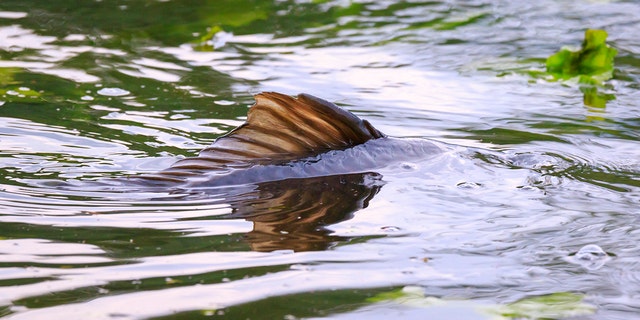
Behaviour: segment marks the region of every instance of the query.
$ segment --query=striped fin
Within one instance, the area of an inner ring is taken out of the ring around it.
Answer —
[[[159,173],[164,177],[159,180],[174,180],[166,175],[170,175],[178,181],[185,175],[195,174],[200,171],[223,170],[233,168],[241,168],[259,164],[278,164],[319,154],[332,150],[343,150],[363,143],[369,140],[385,137],[384,135],[364,120],[330,102],[307,94],[300,94],[295,98],[275,92],[265,92],[255,95],[256,102],[249,110],[246,122],[218,139],[210,146],[202,150],[198,157],[182,159],[178,161],[168,169]]]

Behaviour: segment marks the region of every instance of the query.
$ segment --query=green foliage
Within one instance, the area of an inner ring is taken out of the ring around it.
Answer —
[[[602,91],[612,87],[605,82],[613,77],[614,65],[614,59],[617,54],[617,50],[606,44],[607,32],[603,30],[587,29],[585,35],[581,48],[573,48],[565,47],[550,56],[545,60],[535,59],[499,60],[500,64],[490,65],[485,64],[478,70],[500,70],[498,77],[515,73],[527,75],[532,81],[542,79],[546,81],[559,81],[566,85],[579,87],[584,96],[583,102],[586,106],[603,109],[607,102],[616,98],[613,94],[606,93]],[[545,68],[532,68],[532,64],[537,65],[544,62]]]
[[[573,49],[565,47],[558,52],[550,56],[546,61],[546,69],[548,74],[555,80],[559,80],[570,83],[578,83],[584,96],[584,104],[589,107],[602,108],[606,107],[606,102],[616,98],[611,94],[604,94],[597,89],[603,86],[605,82],[613,77],[614,63],[614,59],[617,54],[617,50],[609,46],[606,42],[607,36],[607,32],[603,30],[589,29],[585,31],[585,37],[580,49]]]
[[[589,84],[601,84],[602,82],[612,78],[614,58],[618,51],[606,44],[607,33],[603,30],[588,29],[585,33],[585,38],[579,50],[573,50],[569,48],[563,48],[558,52],[550,56],[546,61],[547,72],[552,75],[557,79],[567,80],[577,76],[581,77],[580,82],[585,82]]]

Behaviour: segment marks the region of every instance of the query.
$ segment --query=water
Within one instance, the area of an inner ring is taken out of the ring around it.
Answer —
[[[10,319],[95,318],[362,318],[533,318],[632,319],[640,312],[639,220],[640,188],[640,112],[639,5],[632,1],[458,1],[436,2],[402,1],[93,1],[78,3],[3,0],[0,4],[0,314]],[[180,157],[192,155],[243,121],[254,94],[262,91],[305,92],[339,103],[390,136],[434,139],[450,145],[447,153],[417,161],[403,161],[372,172],[275,184],[247,185],[201,192],[150,189],[125,192],[85,188],[82,181],[162,170]],[[544,59],[564,45],[579,45],[586,28],[606,29],[610,44],[619,50],[614,77],[599,91],[610,96],[604,107],[587,106],[579,86],[535,79],[527,71],[544,69]],[[60,181],[76,184],[78,188],[59,188]]]

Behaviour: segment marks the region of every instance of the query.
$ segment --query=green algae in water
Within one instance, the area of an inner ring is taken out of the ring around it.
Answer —
[[[463,309],[467,309],[468,315],[481,316],[486,319],[497,320],[520,319],[554,319],[594,314],[597,308],[582,301],[585,296],[569,292],[560,292],[526,298],[507,304],[487,304],[466,300],[444,299],[425,295],[422,287],[408,286],[403,288],[379,294],[367,299],[371,303],[379,303],[392,302],[414,308],[424,308],[445,307]]]
[[[496,315],[496,319],[554,319],[572,317],[584,315],[594,314],[597,309],[593,306],[582,301],[585,296],[569,292],[558,292],[546,295],[527,298],[505,305],[500,305],[490,308],[484,311]]]

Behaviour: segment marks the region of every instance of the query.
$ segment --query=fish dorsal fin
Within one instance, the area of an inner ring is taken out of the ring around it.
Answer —
[[[182,159],[175,163],[168,171],[176,171],[173,169],[202,170],[210,170],[218,168],[244,167],[259,164],[277,164],[320,154],[332,150],[341,150],[361,144],[369,140],[385,136],[366,121],[331,103],[311,95],[301,94],[295,98],[275,92],[265,92],[255,95],[256,103],[250,108],[245,123],[218,139],[210,146],[202,150],[198,157]]]

